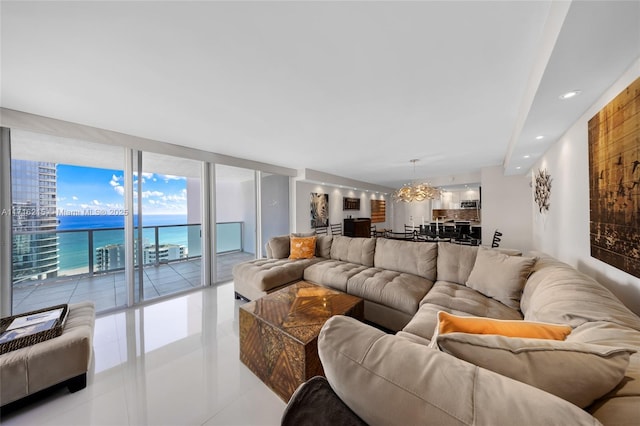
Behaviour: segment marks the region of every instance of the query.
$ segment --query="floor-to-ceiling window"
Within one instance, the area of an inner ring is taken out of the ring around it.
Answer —
[[[114,184],[122,174],[123,148],[17,130],[11,131],[12,263],[12,312],[18,313],[56,304],[87,300],[92,300],[100,311],[126,305],[123,270],[124,218],[125,213],[122,195]]]
[[[178,160],[172,156],[146,152],[141,152],[141,170],[133,172],[134,200],[134,224],[137,230],[134,239],[137,269],[135,276],[143,282],[141,298],[147,300],[202,286],[201,262],[202,246],[201,236],[202,226],[200,190],[201,186],[201,162],[182,158]]]

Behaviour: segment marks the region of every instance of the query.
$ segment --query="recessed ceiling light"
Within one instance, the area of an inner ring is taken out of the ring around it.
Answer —
[[[574,90],[565,93],[559,96],[560,99],[563,100],[569,99],[574,97],[580,94],[582,92],[579,90]]]
[[[522,167],[518,166],[517,165],[516,170],[520,170],[521,168]]]
[[[522,157],[526,159],[530,158],[530,155],[525,155]]]
[[[543,135],[539,135],[535,137],[536,140],[540,140],[544,138],[544,137]]]

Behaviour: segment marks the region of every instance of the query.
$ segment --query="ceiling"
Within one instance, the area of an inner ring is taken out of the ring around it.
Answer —
[[[572,2],[529,1],[407,2],[199,2],[177,1],[107,2],[1,2],[1,103],[2,107],[295,169],[309,168],[351,179],[392,187],[417,178],[438,178],[479,172],[482,167],[503,165],[507,174],[525,173],[536,161],[640,55],[640,1]],[[561,101],[557,96],[575,88],[583,92],[571,100]],[[414,171],[410,159],[420,159]]]

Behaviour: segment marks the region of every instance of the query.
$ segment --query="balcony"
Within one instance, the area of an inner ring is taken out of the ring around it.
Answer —
[[[13,314],[21,313],[55,304],[89,300],[94,302],[98,311],[109,310],[126,305],[127,292],[124,267],[124,228],[105,228],[99,229],[60,230],[49,233],[57,238],[60,244],[58,272],[45,277],[34,274],[31,280],[14,277],[13,292]],[[148,300],[192,289],[201,286],[200,224],[151,226],[143,228],[143,299]],[[243,252],[242,241],[243,224],[239,222],[217,223],[217,282],[232,280],[232,265],[255,258],[254,253]],[[31,233],[16,232],[13,240],[27,238]],[[51,272],[44,267],[41,275]],[[136,283],[136,293],[140,289]],[[39,236],[47,233],[37,232]]]

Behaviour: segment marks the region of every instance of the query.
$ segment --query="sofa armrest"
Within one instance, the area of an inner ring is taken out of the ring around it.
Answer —
[[[335,393],[331,388],[326,378],[320,376],[316,376],[299,386],[289,401],[282,417],[281,426],[297,426],[302,425],[329,426],[367,426]]]
[[[476,366],[439,351],[378,330],[348,317],[334,316],[325,323],[319,335],[318,344],[319,355],[327,378],[335,393],[361,418],[370,425],[396,424],[480,425],[514,424],[577,425],[595,425],[600,424],[593,416],[570,403],[541,390]]]

